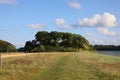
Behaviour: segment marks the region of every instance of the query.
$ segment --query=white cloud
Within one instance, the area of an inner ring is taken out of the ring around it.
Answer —
[[[116,17],[112,14],[108,13],[105,13],[102,15],[97,14],[95,15],[91,18],[85,18],[81,20],[78,21],[79,26],[93,27],[109,27],[107,28],[112,27],[113,27],[117,25],[116,21]]]
[[[65,29],[71,29],[83,27],[96,27],[98,32],[102,33],[104,35],[111,36],[115,36],[117,33],[113,31],[110,31],[107,29],[118,26],[116,21],[116,17],[112,14],[109,13],[105,13],[102,15],[97,14],[95,15],[91,18],[85,18],[81,20],[79,20],[79,22],[75,24],[67,24],[66,22],[63,18],[59,18],[55,20],[55,25],[60,28]],[[88,34],[85,34],[90,36],[91,35],[92,37],[93,34],[86,33]]]
[[[73,28],[71,25],[67,24],[66,23],[64,19],[63,18],[59,18],[55,20],[55,25],[60,28],[63,29],[69,29]]]
[[[34,29],[44,29],[46,26],[47,25],[41,24],[28,24],[27,27]]]
[[[102,27],[109,28],[117,26],[116,18],[117,19],[113,14],[108,13],[104,13],[103,15],[96,14],[91,18],[84,18],[80,20],[80,18],[76,24],[66,24],[65,20],[63,18],[59,18],[55,20],[55,25],[57,26],[64,27],[62,26],[66,27],[64,26],[71,28],[85,27]]]
[[[65,20],[63,18],[59,18],[55,20],[55,24],[56,26],[60,26],[65,24]]]
[[[65,24],[60,26],[59,27],[59,28],[64,29],[72,29],[73,27],[67,24]]]
[[[18,4],[18,0],[0,0],[0,4]]]
[[[80,3],[76,2],[68,2],[68,5],[73,8],[77,9],[81,9],[81,7]]]
[[[107,28],[97,28],[97,31],[103,34],[103,35],[114,36],[116,35],[116,32],[112,31],[111,33]]]

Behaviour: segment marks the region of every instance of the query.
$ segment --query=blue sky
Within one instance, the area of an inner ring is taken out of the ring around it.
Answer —
[[[24,46],[25,42],[31,40],[35,39],[35,34],[39,31],[43,31],[41,30],[48,31],[54,31],[69,32],[73,33],[80,34],[86,38],[88,39],[91,44],[99,44],[116,45],[120,45],[120,5],[119,7],[120,0],[0,0],[0,39],[5,40],[14,44],[17,48],[22,47]]]

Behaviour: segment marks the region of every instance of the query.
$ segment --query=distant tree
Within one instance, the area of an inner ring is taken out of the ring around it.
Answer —
[[[33,46],[31,41],[27,41],[24,47],[25,51],[26,52],[30,52],[33,48],[35,46]]]
[[[44,45],[48,43],[49,35],[50,34],[46,31],[39,31],[35,36],[36,40],[40,42],[40,44]]]
[[[45,48],[44,45],[39,45],[38,47],[34,47],[31,51],[32,52],[45,52]]]
[[[52,44],[54,46],[59,46],[60,41],[62,37],[62,34],[56,31],[52,31],[49,36],[50,36],[50,44]]]
[[[79,49],[82,49],[80,48],[88,50],[89,48],[89,42],[82,36],[78,34],[73,34],[68,32],[64,33],[66,32],[61,32],[53,31],[49,33],[50,32],[44,31],[39,31],[35,36],[35,40],[29,41],[26,42],[25,46],[25,50],[29,52],[32,51],[32,52],[43,51],[76,51],[76,48],[79,52]]]
[[[25,51],[24,47],[20,47],[20,48],[16,50],[19,52],[24,52]]]
[[[15,52],[16,51],[16,47],[12,44],[6,41],[0,40],[0,52]]]
[[[112,45],[94,45],[94,48],[97,50],[113,50],[111,51],[116,50],[120,50],[120,46]]]

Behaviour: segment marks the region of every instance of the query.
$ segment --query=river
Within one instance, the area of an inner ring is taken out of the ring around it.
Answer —
[[[120,51],[96,51],[100,54],[104,54],[109,55],[120,56]]]

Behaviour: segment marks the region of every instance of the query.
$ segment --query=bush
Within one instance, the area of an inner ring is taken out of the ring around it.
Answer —
[[[45,47],[45,51],[48,52],[57,52],[58,51],[58,47],[50,46],[51,45],[46,45]]]
[[[38,52],[45,52],[45,48],[44,45],[40,45],[38,48]]]
[[[18,52],[25,52],[25,48],[23,47],[19,47],[21,48],[17,49]]]
[[[29,52],[45,52],[45,48],[44,45],[40,45],[40,46],[34,48]]]
[[[67,47],[67,48],[63,46],[56,47],[52,46],[45,46],[46,53],[47,52],[75,52],[79,50],[76,49],[71,47]]]
[[[65,48],[64,47],[63,52],[77,52],[79,50],[71,47],[67,47],[69,48]]]

